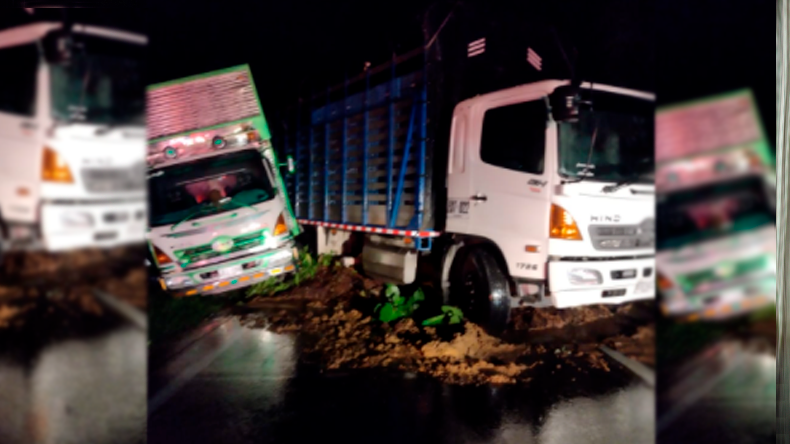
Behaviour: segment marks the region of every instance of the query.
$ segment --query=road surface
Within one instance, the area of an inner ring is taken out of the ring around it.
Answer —
[[[743,444],[774,443],[776,438],[776,368],[775,345],[771,344],[770,338],[754,337],[725,338],[709,346],[705,351],[686,361],[682,367],[660,376],[658,382],[660,390],[658,398],[657,444],[681,443],[726,443]]]
[[[150,357],[148,443],[153,444],[342,442],[347,443],[547,443],[654,443],[654,390],[629,373],[613,364],[613,371],[593,373],[585,382],[571,380],[576,374],[540,372],[528,386],[451,386],[425,377],[375,370],[329,373],[320,373],[316,366],[299,359],[299,336],[271,332],[242,326],[234,316],[213,320],[192,332],[186,339]]]

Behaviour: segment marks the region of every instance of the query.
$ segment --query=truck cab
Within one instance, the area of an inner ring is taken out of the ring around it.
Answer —
[[[712,321],[730,319],[776,303],[776,178],[772,155],[761,128],[753,97],[748,90],[731,93],[690,103],[672,106],[657,113],[659,129],[657,143],[660,147],[656,183],[658,190],[657,210],[662,222],[659,232],[657,260],[659,279],[660,306],[665,315],[675,319]]]
[[[14,68],[5,70],[0,92],[0,251],[22,249],[42,249],[53,251],[87,247],[109,247],[130,243],[143,242],[146,222],[144,163],[145,120],[144,85],[141,77],[146,37],[129,32],[89,25],[40,22],[0,31],[0,66]]]
[[[178,296],[209,295],[243,288],[276,276],[294,272],[294,237],[299,233],[280,174],[278,161],[271,145],[268,127],[259,104],[249,68],[244,66],[177,80],[149,87],[148,100],[149,135],[148,154],[148,181],[150,218],[148,236],[152,261],[163,289]]]
[[[653,170],[653,94],[602,85],[582,84],[577,91],[583,105],[570,116],[561,114],[570,82],[550,79],[475,97],[457,105],[453,117],[447,173],[447,232],[454,234],[459,245],[479,245],[512,281],[508,305],[548,305],[560,308],[592,304],[616,304],[654,297],[654,257],[655,235]],[[445,268],[449,297],[467,305],[472,300],[475,271],[485,260],[472,254],[471,259],[458,255],[452,261],[471,261],[465,273],[453,275],[451,263]],[[484,297],[492,292],[481,281]]]

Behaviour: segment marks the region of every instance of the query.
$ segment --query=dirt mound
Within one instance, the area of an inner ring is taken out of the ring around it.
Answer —
[[[600,305],[595,305],[591,306],[577,307],[561,309],[550,307],[537,309],[530,307],[515,309],[512,316],[513,320],[513,328],[517,330],[533,330],[562,329],[569,325],[580,325],[612,317],[614,314],[608,307]]]
[[[247,306],[261,311],[242,314],[242,323],[250,327],[267,329],[277,333],[301,333],[312,339],[305,342],[306,359],[318,362],[325,371],[370,368],[383,368],[428,375],[449,383],[460,384],[509,384],[530,382],[535,371],[555,373],[572,370],[574,376],[594,371],[611,372],[609,359],[597,348],[600,342],[579,344],[569,343],[534,345],[527,342],[510,343],[490,335],[473,323],[435,327],[422,327],[410,318],[388,324],[380,322],[372,316],[375,303],[381,302],[382,284],[363,277],[352,269],[333,267],[320,269],[315,279],[272,297],[258,297]],[[562,310],[525,308],[514,312],[515,327],[528,331],[558,329],[615,317],[614,311],[603,305]],[[626,350],[626,340],[636,348],[651,340],[651,327],[638,331],[634,336],[613,338],[612,346],[635,355],[637,350]],[[624,316],[631,312],[621,308]]]
[[[619,336],[605,340],[604,344],[630,358],[649,366],[655,366],[655,342],[656,338],[655,325],[649,325],[647,326],[640,326],[635,333],[629,336]]]

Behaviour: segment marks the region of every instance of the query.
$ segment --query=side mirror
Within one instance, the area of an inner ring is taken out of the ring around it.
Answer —
[[[549,99],[551,107],[553,119],[558,122],[573,122],[578,120],[581,103],[581,97],[579,88],[572,86],[563,86],[558,88],[550,95]]]
[[[58,32],[52,32],[43,39],[42,46],[45,59],[50,63],[55,64],[65,63],[71,60],[74,44],[72,36],[63,30]]]
[[[292,156],[288,154],[287,158],[286,163],[282,163],[281,162],[280,167],[285,167],[287,168],[287,172],[290,176],[291,175],[295,173],[295,163]]]

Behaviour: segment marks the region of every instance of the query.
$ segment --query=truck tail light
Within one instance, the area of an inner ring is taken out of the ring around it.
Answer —
[[[172,259],[166,254],[157,247],[153,245],[153,250],[157,264],[158,265],[163,265],[168,264],[172,262]]]
[[[278,236],[287,233],[288,231],[287,225],[285,224],[285,220],[284,213],[281,213],[278,218],[274,229],[274,236]]]
[[[44,147],[42,167],[42,180],[50,182],[73,183],[73,178],[68,165],[62,157],[54,150],[48,147]]]
[[[582,237],[575,221],[568,211],[557,205],[552,204],[550,218],[550,238],[569,240],[582,240]]]

